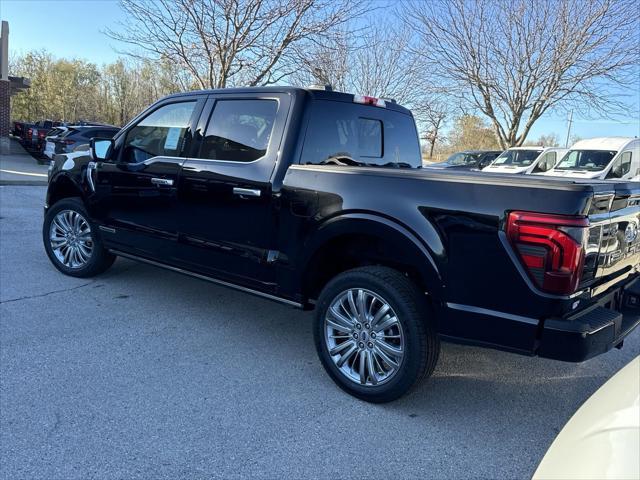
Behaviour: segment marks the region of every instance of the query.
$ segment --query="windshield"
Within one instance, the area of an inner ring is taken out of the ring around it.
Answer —
[[[590,171],[599,171],[604,169],[610,162],[617,153],[617,151],[591,150],[570,150],[556,166],[554,170],[567,170]]]
[[[446,161],[447,164],[454,165],[462,165],[475,164],[479,158],[480,154],[461,153],[457,153],[450,156]]]
[[[496,165],[518,167],[523,167],[530,166],[540,154],[543,150],[507,150],[497,157],[491,165]]]

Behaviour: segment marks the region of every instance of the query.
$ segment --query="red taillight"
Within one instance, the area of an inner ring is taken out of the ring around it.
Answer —
[[[569,294],[575,292],[578,286],[582,272],[584,261],[584,247],[588,230],[589,222],[587,218],[547,214],[543,214],[524,212],[511,212],[508,216],[506,229],[508,238],[519,256],[529,275],[539,288],[547,292],[559,294]]]
[[[354,95],[354,102],[367,105],[371,105],[381,107],[386,107],[386,104],[384,100],[375,97],[359,95]]]

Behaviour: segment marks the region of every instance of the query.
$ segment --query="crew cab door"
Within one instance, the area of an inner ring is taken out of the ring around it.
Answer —
[[[177,188],[180,171],[185,160],[185,154],[191,144],[193,124],[204,104],[206,97],[189,97],[174,99],[155,105],[118,136],[113,153],[108,161],[93,162],[87,173],[89,187],[95,192],[90,197],[91,216],[99,222],[105,242],[113,247],[146,257],[159,258],[171,262],[175,255],[177,244]]]
[[[271,177],[276,163],[291,100],[287,93],[259,94],[217,94],[209,97],[197,128],[196,140],[192,153],[184,164],[180,178],[179,193],[180,240],[183,245],[182,258],[187,268],[236,283],[267,291],[275,289],[275,275],[271,264],[275,259],[274,233],[276,226],[274,204],[277,200],[271,187]]]

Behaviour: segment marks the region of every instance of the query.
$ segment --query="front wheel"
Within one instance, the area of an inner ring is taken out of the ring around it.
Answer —
[[[100,238],[89,220],[88,215],[81,200],[75,197],[61,200],[50,207],[45,216],[43,227],[43,240],[46,252],[50,260],[56,268],[67,275],[78,277],[90,277],[103,272],[113,264],[115,256],[107,251],[103,246]]]
[[[401,273],[390,268],[377,266],[359,268],[340,274],[327,285],[320,296],[315,316],[314,335],[317,352],[324,367],[333,380],[345,391],[363,400],[378,403],[392,401],[404,395],[422,379],[432,373],[439,355],[439,339],[434,326],[433,314],[423,294],[411,280]]]

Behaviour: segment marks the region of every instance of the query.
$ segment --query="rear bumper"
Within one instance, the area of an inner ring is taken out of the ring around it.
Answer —
[[[632,332],[640,323],[640,278],[636,278],[626,285],[606,294],[593,305],[569,318],[561,319],[552,318],[545,321],[543,327],[537,352],[539,356],[554,359],[573,362],[580,362],[601,354],[617,346],[621,346],[624,338]]]

